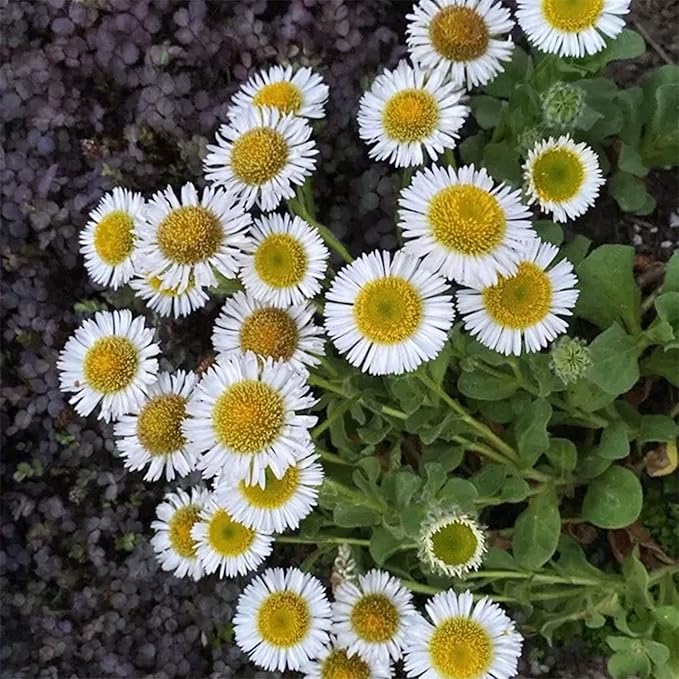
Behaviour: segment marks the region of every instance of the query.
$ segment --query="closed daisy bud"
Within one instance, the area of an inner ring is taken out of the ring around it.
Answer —
[[[471,165],[457,169],[434,166],[417,172],[409,185],[402,190],[399,202],[399,226],[403,231],[405,252],[424,259],[424,265],[452,281],[463,283],[482,282],[489,285],[495,282],[499,273],[505,274],[513,272],[522,251],[536,236],[531,226],[529,209],[521,202],[520,191],[513,191],[503,184],[496,185],[484,168],[477,170]]]
[[[213,493],[204,505],[200,515],[200,521],[194,524],[191,531],[191,536],[195,543],[198,558],[206,574],[218,572],[220,578],[242,575],[257,569],[270,554],[273,546],[273,536],[247,527],[233,518]]]
[[[575,382],[585,375],[592,362],[589,349],[585,341],[580,338],[562,337],[552,345],[550,353],[550,367],[554,373],[566,384]]]
[[[85,320],[66,344],[60,355],[57,365],[60,375],[60,387],[63,392],[74,394],[69,401],[80,415],[87,416],[101,403],[99,418],[106,421],[137,410],[145,401],[149,388],[157,379],[158,362],[155,356],[161,352],[158,344],[153,342],[155,330],[144,327],[144,317],[134,318],[128,309],[111,312],[98,312],[93,319]]]
[[[232,354],[241,355],[250,350],[264,359],[269,358],[287,363],[296,370],[302,370],[306,367],[318,364],[324,352],[323,330],[313,323],[313,308],[307,304],[300,304],[285,308],[279,308],[257,300],[250,295],[238,291],[227,300],[215,324],[211,341],[216,351],[227,356]]]
[[[505,355],[538,351],[567,330],[567,322],[560,316],[570,316],[578,298],[577,281],[571,262],[563,259],[550,268],[551,263],[559,253],[558,247],[538,239],[530,247],[522,258],[515,273],[507,277],[501,276],[495,285],[460,290],[457,294],[457,305],[466,329],[487,347]]]
[[[404,666],[408,677],[422,677],[428,679],[509,679],[517,674],[518,660],[521,654],[523,639],[516,630],[513,622],[498,605],[484,597],[474,605],[472,594],[468,590],[458,596],[452,589],[433,596],[425,605],[430,622],[421,616],[409,627]]]
[[[304,668],[305,675],[304,679],[389,679],[394,675],[390,664],[381,664],[374,661],[369,661],[356,654],[351,654],[344,648],[337,646],[335,638],[331,640],[317,660],[310,663]]]
[[[543,51],[557,54],[561,56],[581,57],[599,52],[607,45],[604,36],[615,39],[622,31],[626,21],[621,17],[629,12],[630,0],[518,0],[517,19],[529,41]]]
[[[407,633],[409,625],[416,614],[412,601],[412,594],[394,577],[384,571],[373,569],[364,575],[360,575],[358,586],[346,581],[337,588],[333,608],[333,630],[337,635],[337,645],[347,649],[350,654],[356,653],[365,660],[383,665],[387,665],[390,659],[397,660],[401,657],[403,648],[408,644]]]
[[[563,222],[577,218],[586,212],[594,203],[599,193],[600,187],[605,183],[596,153],[587,144],[575,142],[566,134],[556,139],[550,138],[537,144],[530,152],[524,165],[524,177],[530,202],[537,201],[543,212],[552,213],[554,221]]]
[[[194,525],[200,521],[200,515],[209,497],[208,491],[202,487],[193,487],[189,493],[181,489],[166,495],[164,500],[156,509],[157,520],[152,521],[151,527],[156,532],[150,541],[163,570],[173,572],[176,577],[189,576],[197,581],[205,572],[197,554],[197,543],[191,534]]]
[[[310,661],[323,653],[329,639],[328,631],[331,626],[331,610],[321,583],[314,577],[295,568],[286,569],[272,568],[255,577],[239,597],[233,623],[236,643],[257,665],[271,671],[301,670]]]
[[[418,557],[435,573],[451,577],[461,577],[466,573],[478,569],[486,549],[486,542],[484,530],[475,520],[465,514],[456,512],[446,513],[440,509],[431,513],[420,528]]]
[[[276,109],[282,114],[289,114],[303,118],[318,119],[325,117],[324,106],[328,97],[328,87],[319,75],[306,66],[293,71],[292,66],[275,65],[270,68],[259,71],[246,82],[233,97],[233,106],[228,113],[229,117],[234,118],[242,114],[242,110],[254,106],[261,108],[268,107]]]
[[[387,251],[375,251],[362,256],[340,270],[326,294],[325,315],[325,329],[340,353],[345,354],[348,361],[365,372],[376,375],[404,373],[415,369],[424,362],[435,358],[444,346],[454,315],[452,300],[445,280],[420,265],[419,260],[399,251],[392,257]]]
[[[156,383],[152,385],[148,391],[147,398],[135,415],[123,415],[114,427],[114,433],[117,438],[116,445],[120,451],[126,467],[134,471],[148,467],[144,480],[156,481],[164,475],[166,480],[171,481],[177,476],[185,476],[195,469],[196,459],[186,447],[186,440],[182,432],[182,424],[186,416],[186,403],[192,392],[196,381],[196,375],[179,370],[173,375],[165,372],[160,374]]]
[[[305,119],[289,115],[285,115],[275,108],[267,107],[262,108],[250,107],[242,110],[232,118],[229,124],[220,126],[215,145],[209,145],[204,165],[207,180],[239,194],[248,209],[256,203],[264,211],[270,211],[276,208],[282,199],[294,197],[296,186],[301,186],[314,169],[318,152],[315,143],[311,138],[311,128]]]
[[[411,66],[403,59],[394,71],[386,71],[375,79],[370,90],[363,95],[359,105],[358,120],[360,137],[371,146],[370,157],[379,160],[385,160],[397,167],[409,167],[423,164],[427,158],[435,159],[447,149],[454,148],[461,128],[470,110],[463,102],[464,95],[455,84],[445,81],[446,73],[441,69],[430,71]]]
[[[500,39],[511,31],[514,25],[509,12],[501,3],[488,0],[420,0],[414,7],[413,13],[408,15],[407,42],[412,59],[424,68],[442,67],[458,85],[470,88],[488,83],[504,70],[503,62],[510,61],[514,45],[510,38]]]
[[[585,106],[585,94],[582,88],[568,83],[556,82],[545,92],[541,100],[544,120],[547,125],[559,131],[572,129],[580,117]]]

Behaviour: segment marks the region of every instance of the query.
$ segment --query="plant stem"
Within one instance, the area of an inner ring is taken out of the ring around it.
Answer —
[[[409,589],[414,592],[425,594],[430,594],[432,595],[437,594],[442,591],[441,588],[436,587],[428,585],[412,580],[401,579],[401,584],[405,587]]]
[[[610,585],[609,581],[602,578],[600,579],[583,578],[575,576],[554,576],[545,574],[506,570],[488,570],[465,574],[465,579],[510,579],[531,580],[536,583],[547,584],[564,584],[580,586],[593,586],[602,587],[606,582],[608,587]]]
[[[345,460],[338,455],[322,449],[316,448],[316,451],[321,458],[329,462],[340,465],[345,466],[354,467],[354,464]]]
[[[367,539],[338,536],[325,536],[321,535],[314,538],[304,538],[293,536],[284,536],[280,535],[275,537],[275,542],[283,544],[339,544],[346,544],[364,547],[368,547],[371,542]]]

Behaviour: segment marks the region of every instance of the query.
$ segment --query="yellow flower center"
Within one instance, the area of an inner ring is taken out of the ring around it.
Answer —
[[[493,657],[493,645],[490,637],[483,627],[475,621],[468,618],[458,617],[452,617],[439,624],[436,628],[429,643],[429,653],[433,668],[441,675],[447,679],[477,679],[485,674],[491,664]]]
[[[273,308],[262,308],[256,310],[244,321],[240,330],[240,347],[244,353],[249,350],[265,358],[270,357],[275,360],[287,360],[291,358],[297,347],[299,334],[295,321],[286,310]]]
[[[260,278],[268,285],[275,288],[287,288],[299,284],[303,279],[307,269],[307,256],[303,245],[292,235],[284,233],[275,233],[265,237],[257,248],[254,257],[254,268]]]
[[[286,164],[289,152],[288,144],[283,135],[271,128],[263,127],[253,129],[245,133],[232,144],[231,161],[233,171],[236,177],[246,184],[258,186],[264,184],[276,177]]]
[[[97,224],[94,231],[94,247],[101,260],[109,266],[115,266],[126,260],[132,253],[135,241],[134,224],[132,217],[126,212],[118,210],[107,214]]]
[[[289,648],[303,641],[306,636],[311,624],[311,616],[308,604],[301,595],[288,591],[271,593],[260,607],[257,617],[257,624],[258,632],[265,641],[276,647]]]
[[[277,109],[286,114],[297,114],[302,106],[303,100],[302,93],[298,87],[287,81],[281,81],[264,85],[256,94],[253,99],[253,104],[262,107],[272,107]]]
[[[370,679],[372,675],[369,665],[357,655],[348,656],[346,649],[335,648],[331,652],[322,663],[320,675],[322,679]]]
[[[184,206],[172,210],[159,225],[157,234],[158,244],[162,253],[172,262],[184,265],[192,265],[208,259],[217,253],[224,234],[222,226],[216,215],[210,210],[201,206]]]
[[[427,215],[435,240],[447,248],[468,255],[481,255],[492,251],[501,243],[506,231],[506,221],[505,214],[498,200],[487,191],[472,185],[453,185],[445,188],[437,192],[430,201]]]
[[[186,398],[176,394],[163,394],[153,398],[146,403],[139,414],[137,422],[137,435],[144,449],[152,456],[165,455],[181,449],[185,445],[186,440],[182,432],[181,425],[186,416]]]
[[[353,313],[359,332],[371,341],[380,344],[394,344],[402,342],[412,336],[419,327],[423,316],[423,303],[419,291],[409,282],[397,276],[387,276],[365,284],[359,293],[354,304]]]
[[[196,544],[194,540],[191,536],[191,530],[195,524],[199,521],[200,508],[196,505],[187,505],[177,509],[169,522],[169,541],[174,551],[180,556],[186,558],[196,558]]]
[[[220,443],[238,453],[245,454],[257,453],[269,446],[277,439],[285,420],[285,411],[283,399],[279,393],[267,384],[252,380],[245,380],[228,388],[216,401],[213,413],[213,427]]]
[[[604,5],[604,0],[542,0],[542,9],[547,22],[552,26],[564,32],[580,32],[595,25],[601,15]]]
[[[394,637],[398,630],[400,621],[400,616],[396,607],[389,598],[381,594],[368,594],[361,597],[354,605],[351,615],[351,624],[353,630],[360,639],[375,643],[386,642]]]
[[[516,273],[510,277],[504,277],[500,276],[497,284],[483,290],[484,305],[491,318],[503,327],[517,330],[521,330],[531,327],[543,319],[550,311],[552,299],[552,286],[549,277],[541,268],[530,262],[522,262],[519,266]]]
[[[468,563],[474,557],[478,544],[478,540],[472,529],[467,525],[458,521],[454,521],[439,528],[431,535],[432,549],[435,557],[447,565],[456,566]]]
[[[299,486],[299,469],[295,466],[290,466],[281,479],[277,479],[271,470],[267,468],[265,473],[266,477],[264,489],[258,485],[248,485],[242,480],[239,485],[241,493],[250,505],[262,509],[273,510],[286,504],[294,494]]]
[[[385,131],[390,138],[400,142],[418,142],[427,138],[434,132],[439,121],[439,110],[437,102],[428,91],[417,89],[408,89],[396,93],[386,102],[383,112],[383,123]]]
[[[584,180],[585,174],[582,162],[575,153],[567,149],[559,148],[543,152],[535,159],[532,169],[532,176],[537,194],[542,201],[562,202],[570,199],[577,194]]]
[[[485,20],[477,11],[469,7],[457,6],[448,6],[438,12],[432,20],[429,29],[429,36],[435,50],[445,58],[454,61],[471,61],[483,55],[487,50],[489,42],[489,32]]]
[[[218,553],[223,556],[232,557],[240,555],[247,551],[251,545],[255,537],[256,532],[233,520],[227,512],[221,509],[215,512],[209,523],[208,530],[208,541],[211,547]]]
[[[119,336],[110,336],[96,340],[85,355],[83,363],[84,376],[88,385],[94,390],[103,394],[112,394],[129,386],[136,374],[138,366],[138,353],[136,347],[129,339]]]

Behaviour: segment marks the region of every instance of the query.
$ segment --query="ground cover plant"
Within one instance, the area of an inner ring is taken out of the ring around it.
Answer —
[[[74,506],[91,481],[105,487],[107,513],[116,513],[117,481],[139,478],[138,513],[111,535],[114,551],[131,553],[142,534],[164,572],[156,578],[198,580],[207,599],[225,591],[220,580],[238,578],[233,612],[204,615],[215,648],[231,638],[260,668],[310,676],[516,677],[524,640],[568,641],[582,636],[607,653],[610,675],[671,677],[678,671],[676,531],[653,511],[675,512],[679,268],[677,255],[641,279],[632,246],[598,244],[572,230],[597,201],[641,218],[657,208],[645,181],[650,172],[677,165],[679,69],[668,64],[648,74],[638,86],[620,87],[604,75],[609,62],[640,56],[645,41],[623,24],[629,3],[519,3],[513,13],[497,2],[416,3],[398,40],[406,47],[388,67],[375,62],[349,107],[360,154],[381,163],[392,197],[387,239],[375,250],[323,222],[333,155],[320,147],[334,101],[321,67],[293,54],[255,72],[209,119],[213,139],[183,149],[171,185],[126,181],[125,171],[101,162],[114,185],[94,206],[81,198],[72,210],[92,209],[82,231],[53,237],[79,239],[69,266],[82,262],[101,294],[80,300],[57,361],[59,385],[74,410],[48,397],[54,440],[66,450],[101,448],[101,438],[78,442],[68,418],[89,417],[113,455],[98,456],[96,466],[73,457],[77,480],[68,495]],[[128,677],[156,664],[156,650],[140,644],[133,667],[109,658],[106,671]],[[102,560],[70,518],[74,531],[65,558],[88,563]],[[19,484],[48,475],[39,456],[18,463],[12,479]],[[72,604],[64,578],[53,591],[56,606]],[[138,596],[123,575],[117,607]],[[61,519],[64,505],[49,501],[45,516]],[[45,523],[34,522],[28,540],[44,538]],[[57,632],[59,656],[73,655]],[[25,332],[19,342],[30,352],[35,340]],[[169,674],[195,673],[188,661]],[[80,6],[75,15],[85,20],[92,8]],[[15,520],[32,510],[14,505]],[[151,142],[162,159],[163,137]],[[97,651],[82,649],[73,662]],[[48,150],[51,137],[35,137]],[[20,565],[24,552],[9,554]]]

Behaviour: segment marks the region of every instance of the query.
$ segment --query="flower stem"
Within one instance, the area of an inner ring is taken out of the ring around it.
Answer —
[[[289,536],[280,535],[275,537],[275,542],[283,544],[311,544],[315,545],[322,544],[346,544],[364,547],[368,547],[371,542],[367,539],[356,538],[340,536],[326,536],[320,535],[313,538],[305,538],[297,537],[293,535]]]
[[[316,448],[316,451],[322,459],[332,463],[344,466],[354,467],[355,465],[350,462],[345,460],[338,455],[322,449]]]

